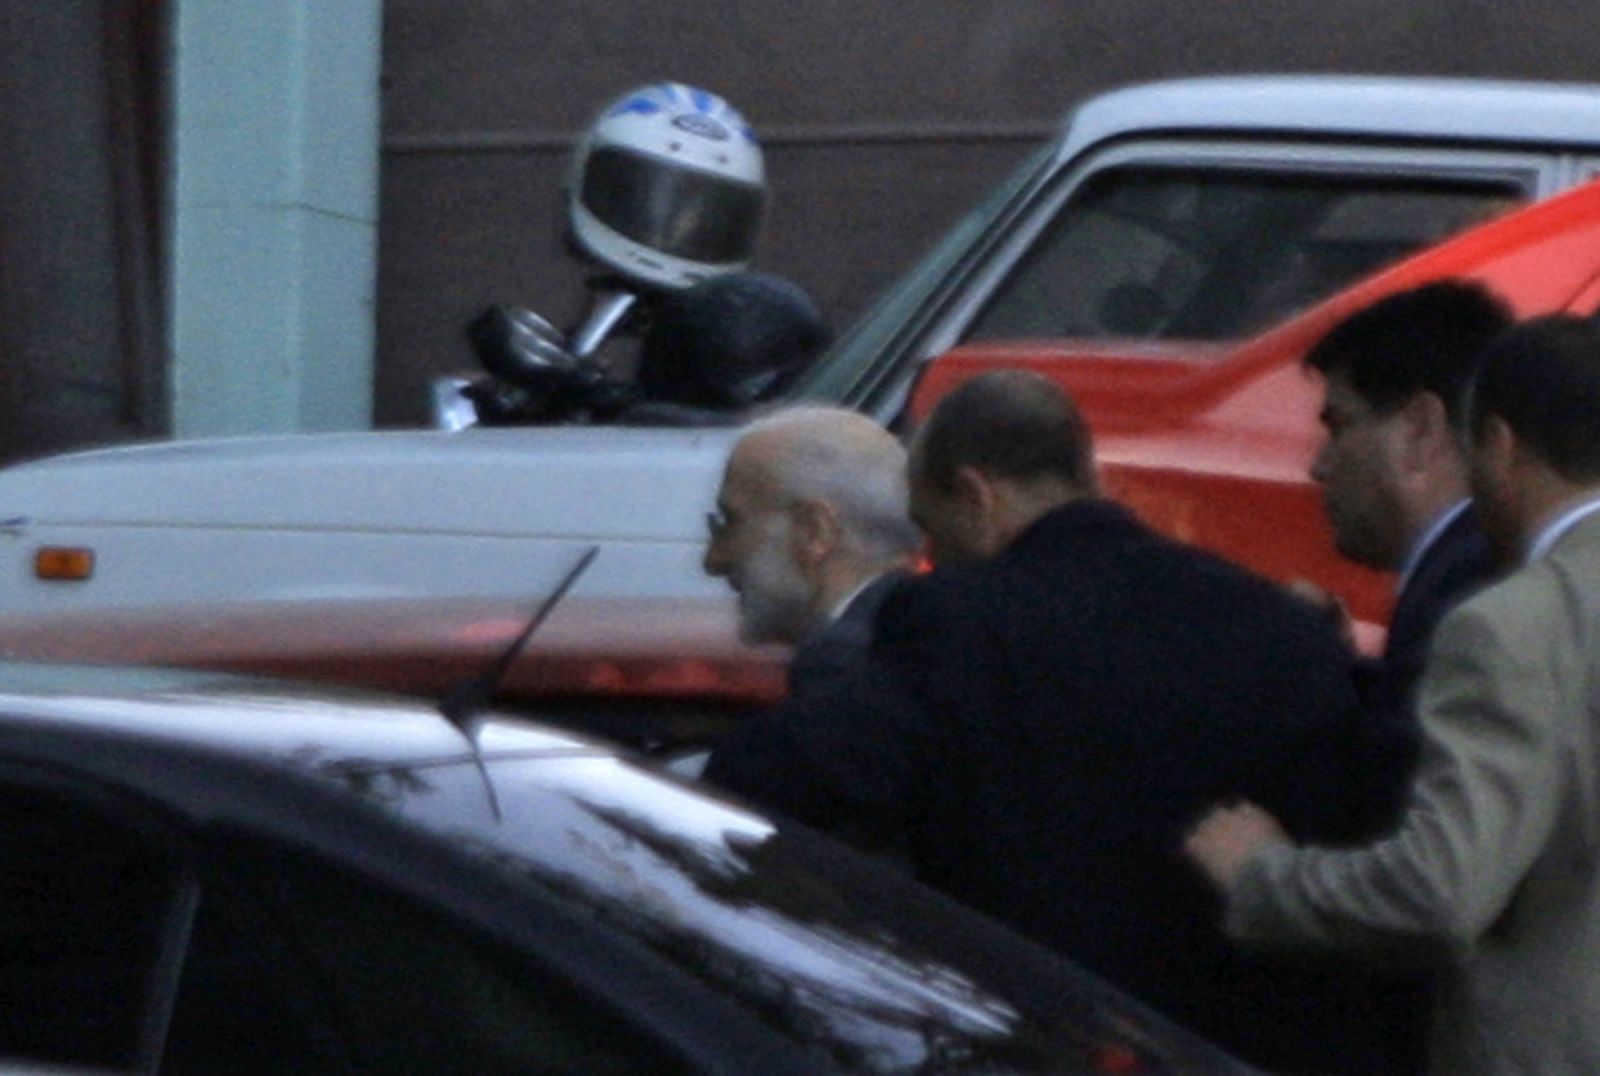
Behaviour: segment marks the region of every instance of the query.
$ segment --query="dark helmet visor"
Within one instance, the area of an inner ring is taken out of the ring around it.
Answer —
[[[580,202],[604,224],[631,240],[667,256],[712,264],[743,262],[750,259],[765,199],[763,188],[698,171],[683,168],[669,161],[613,146],[597,148],[585,164]]]

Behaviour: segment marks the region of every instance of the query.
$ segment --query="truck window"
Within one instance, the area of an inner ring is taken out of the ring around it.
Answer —
[[[1044,337],[1101,337],[1220,340],[1245,336],[1329,295],[1370,272],[1520,203],[1522,192],[1508,183],[1443,182],[1388,176],[1333,177],[1315,174],[1143,167],[1111,168],[1091,178],[997,289],[965,335],[968,340]]]

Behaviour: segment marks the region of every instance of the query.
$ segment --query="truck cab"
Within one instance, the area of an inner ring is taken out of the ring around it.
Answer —
[[[1133,87],[1091,98],[1070,115],[1059,138],[1040,150],[966,217],[817,364],[796,394],[846,402],[884,417],[897,413],[922,362],[961,343],[1026,338],[1225,342],[1246,338],[1368,274],[1509,209],[1550,196],[1600,175],[1600,86],[1377,77],[1261,76],[1181,80]]]

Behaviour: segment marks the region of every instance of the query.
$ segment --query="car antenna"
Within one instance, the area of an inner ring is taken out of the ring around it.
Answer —
[[[546,598],[517,637],[482,673],[455,685],[446,692],[438,708],[442,716],[465,737],[472,748],[474,760],[483,778],[496,821],[501,819],[499,803],[471,729],[471,721],[489,705],[498,686],[512,664],[547,617],[586,570],[598,554],[599,545],[590,545]]]

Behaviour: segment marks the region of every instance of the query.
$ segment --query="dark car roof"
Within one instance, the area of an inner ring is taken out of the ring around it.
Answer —
[[[0,756],[75,765],[204,822],[271,830],[369,860],[374,843],[351,820],[400,825],[439,848],[453,877],[474,874],[527,888],[529,899],[556,899],[635,940],[700,982],[742,1002],[777,1030],[848,1071],[1094,1071],[1099,1050],[1116,1066],[1124,1052],[1184,1071],[1240,1071],[1226,1057],[1073,967],[908,879],[811,833],[784,825],[584,737],[492,715],[473,727],[477,756],[465,735],[424,702],[209,673],[104,667],[0,664]],[[965,1063],[941,1067],[954,1042]],[[415,872],[406,858],[397,879]]]
[[[359,761],[389,764],[471,758],[472,745],[429,701],[336,687],[291,685],[276,680],[194,670],[46,663],[0,663],[0,713],[14,719],[204,748],[209,751],[293,769],[307,768],[301,748],[315,742],[320,762]],[[484,754],[557,755],[585,752],[609,754],[612,749],[551,728],[490,718],[479,738]]]

